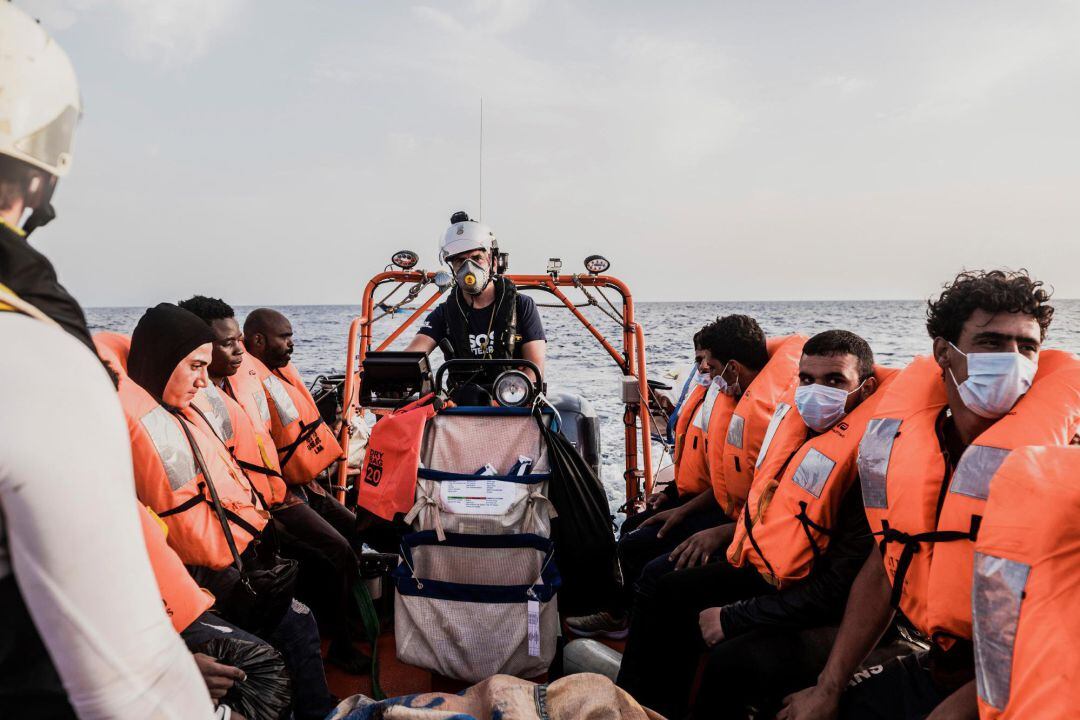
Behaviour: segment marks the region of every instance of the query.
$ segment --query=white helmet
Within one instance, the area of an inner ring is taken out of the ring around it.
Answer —
[[[72,159],[71,150],[74,130],[81,111],[81,103],[74,69],[66,53],[35,20],[9,2],[0,0],[0,154],[25,162],[58,177],[68,173]]]
[[[497,243],[494,232],[489,226],[470,220],[465,220],[451,225],[445,233],[440,243],[439,256],[440,262],[445,262],[450,257],[462,253],[478,249],[483,249],[490,252]]]

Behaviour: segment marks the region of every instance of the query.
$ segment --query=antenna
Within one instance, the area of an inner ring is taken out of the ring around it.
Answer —
[[[480,100],[480,125],[479,148],[479,204],[478,220],[482,220],[482,207],[483,185],[483,99],[481,95]]]

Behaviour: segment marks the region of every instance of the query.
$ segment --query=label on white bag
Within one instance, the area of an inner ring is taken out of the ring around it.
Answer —
[[[536,600],[528,600],[528,653],[530,657],[540,657],[540,613],[539,602]]]
[[[504,514],[527,490],[518,483],[478,479],[446,481],[440,483],[441,504],[445,511],[457,514],[496,515]]]

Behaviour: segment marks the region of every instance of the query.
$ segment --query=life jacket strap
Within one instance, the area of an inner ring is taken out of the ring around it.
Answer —
[[[752,547],[765,564],[770,575],[774,580],[778,579],[778,575],[761,549],[753,534],[753,524],[749,508],[750,503],[746,502],[743,506],[743,513],[744,525],[747,538],[750,542]]]
[[[828,537],[832,536],[833,530],[822,525],[816,522],[809,517],[807,513],[808,505],[806,501],[799,501],[800,511],[795,517],[800,523],[803,530],[806,535],[812,551],[815,563],[821,558],[822,551],[811,532],[812,529]]]
[[[301,430],[296,439],[291,443],[280,448],[281,455],[280,464],[283,469],[286,466],[300,446],[304,442],[324,423],[323,419],[320,417],[309,425],[305,424],[301,418],[299,421]]]
[[[247,462],[234,456],[234,459],[241,469],[272,477],[283,478],[282,474],[276,470],[260,465]]]
[[[879,547],[883,557],[889,543],[901,543],[903,547],[894,575],[890,600],[892,607],[899,609],[906,575],[915,554],[921,551],[921,543],[932,543],[951,542],[965,540],[976,541],[982,518],[980,515],[972,515],[969,531],[932,531],[914,534],[909,534],[890,527],[887,520],[882,521],[882,530],[872,534],[881,537]]]
[[[197,485],[198,493],[194,495],[186,501],[175,507],[165,511],[156,513],[158,517],[163,518],[182,513],[208,501],[205,495],[205,483],[200,481]]]

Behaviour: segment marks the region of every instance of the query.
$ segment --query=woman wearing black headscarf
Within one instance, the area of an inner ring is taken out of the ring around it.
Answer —
[[[172,443],[184,442],[187,446],[163,448],[161,440],[156,440],[151,457],[158,464],[150,478],[138,477],[145,464],[139,462],[140,448],[134,447],[136,482],[142,500],[156,509],[175,490],[177,457],[192,458],[199,475],[205,480],[180,512],[213,512],[214,523],[172,523],[169,541],[190,566],[192,560],[182,551],[194,544],[216,542],[220,549],[222,536],[241,559],[224,568],[190,567],[194,578],[218,598],[214,609],[250,632],[262,632],[283,655],[293,682],[294,710],[297,720],[321,718],[334,707],[321,662],[317,627],[309,610],[287,595],[284,614],[271,613],[265,627],[253,627],[254,617],[267,615],[250,609],[269,599],[265,596],[251,598],[241,580],[241,566],[246,576],[279,568],[270,527],[265,527],[269,513],[214,430],[191,401],[208,382],[206,369],[211,359],[213,337],[209,327],[197,316],[172,304],[163,303],[146,311],[132,334],[127,370],[130,378],[141,387],[173,418],[182,435],[159,432],[159,438],[168,435]],[[227,625],[217,621],[203,622],[201,618],[182,633],[189,647],[197,647],[215,638],[229,635]],[[124,403],[132,428],[133,447],[144,439],[139,427],[149,427],[145,419],[154,414],[157,422],[163,417],[153,409],[133,408]],[[243,478],[245,498],[232,481]],[[161,514],[176,516],[175,508],[163,508]],[[202,537],[190,535],[198,527],[206,528]],[[219,503],[215,493],[227,498]],[[158,487],[146,487],[148,479]],[[269,598],[274,606],[280,599]]]

